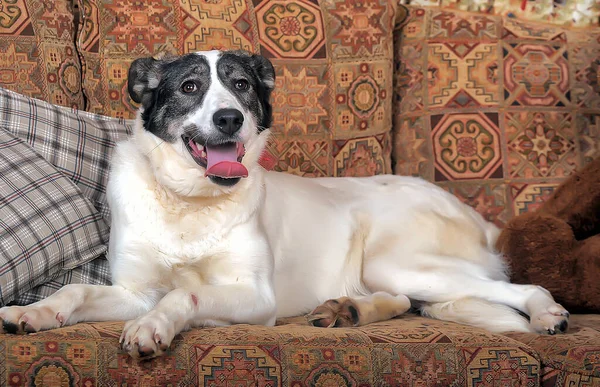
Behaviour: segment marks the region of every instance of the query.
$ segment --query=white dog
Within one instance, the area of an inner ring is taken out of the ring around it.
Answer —
[[[414,305],[426,316],[501,331],[530,331],[553,334],[567,330],[568,313],[542,287],[508,283],[504,261],[493,249],[499,230],[446,191],[418,178],[394,176],[363,178],[304,178],[264,170],[257,163],[266,143],[272,115],[270,101],[275,75],[272,64],[263,57],[242,52],[209,51],[166,59],[141,58],[132,64],[129,74],[129,94],[141,106],[132,138],[118,145],[113,156],[108,192],[112,214],[109,253],[113,286],[68,285],[46,299],[25,307],[12,306],[0,309],[4,330],[13,333],[50,329],[83,321],[127,320],[121,339],[123,348],[135,357],[153,357],[165,351],[176,334],[190,327],[244,323],[273,325],[277,317],[307,314],[312,325],[326,327],[358,326],[400,315]]]

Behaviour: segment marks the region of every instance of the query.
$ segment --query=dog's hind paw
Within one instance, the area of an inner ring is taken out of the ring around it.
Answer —
[[[559,304],[554,304],[545,309],[531,315],[530,318],[530,325],[533,330],[539,333],[553,335],[561,333],[567,333],[570,313]]]
[[[316,327],[324,327],[328,328],[335,327],[354,327],[359,325],[360,321],[357,304],[350,298],[346,297],[342,297],[337,299],[330,299],[316,308],[309,314],[306,317],[309,323],[310,324]]]

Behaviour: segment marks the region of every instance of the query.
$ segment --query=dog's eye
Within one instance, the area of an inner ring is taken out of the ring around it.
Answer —
[[[247,80],[242,79],[235,81],[235,88],[238,90],[246,90],[249,88],[249,84]]]
[[[197,86],[194,82],[190,81],[187,81],[182,84],[181,89],[184,93],[192,93],[196,91],[197,90]]]

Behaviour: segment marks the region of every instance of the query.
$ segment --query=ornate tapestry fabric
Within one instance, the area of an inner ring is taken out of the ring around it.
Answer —
[[[543,366],[541,376],[542,386],[595,386],[600,385],[600,315],[573,315],[570,319],[570,332],[566,335],[546,336],[524,333],[509,333],[508,336],[534,349],[539,357]]]
[[[0,335],[0,384],[7,385],[74,385],[226,386],[384,386],[429,385],[457,386],[472,385],[538,385],[541,371],[539,360],[532,348],[510,338],[463,326],[411,316],[354,329],[328,329],[308,327],[301,318],[273,328],[246,325],[218,328],[195,329],[178,336],[166,356],[146,362],[137,363],[117,348],[123,323],[82,324],[29,336]]]
[[[5,88],[59,105],[84,109],[84,102],[81,87],[81,69],[74,43],[75,29],[72,2],[67,0],[44,1],[34,0],[12,0],[0,2],[0,84]]]
[[[343,329],[326,329],[307,326],[303,318],[286,319],[273,328],[245,325],[217,328],[194,329],[178,336],[166,356],[146,362],[136,362],[118,349],[118,340],[124,323],[105,323],[83,324],[28,336],[0,335],[0,384],[49,386],[64,385],[122,385],[185,386],[192,385],[215,386],[406,386],[410,385],[465,386],[517,385],[522,386],[597,385],[600,381],[600,319],[593,316],[573,316],[571,334],[552,337],[528,334],[499,335],[466,326],[408,315],[396,319],[359,328]]]
[[[559,1],[547,0],[401,0],[401,4],[408,4],[416,6],[439,6],[449,9],[496,14],[519,18],[525,20],[549,23],[564,26],[574,26],[578,27],[595,26],[600,25],[600,3],[596,0],[563,0]]]
[[[126,78],[129,65],[137,57],[156,55],[160,52],[179,54],[212,49],[243,49],[262,54],[272,60],[276,68],[277,79],[273,98],[274,108],[273,139],[270,144],[270,151],[277,160],[276,170],[307,176],[364,176],[391,172],[389,156],[390,152],[393,39],[397,2],[382,0],[293,0],[153,1],[80,0],[82,15],[78,43],[84,64],[83,87],[89,103],[87,110],[115,117],[133,118],[135,109],[127,93]]]
[[[504,17],[430,8],[410,7],[410,15],[403,27],[395,32],[394,147],[393,152],[395,174],[421,176],[440,185],[480,211],[488,219],[501,226],[513,215],[534,210],[565,177],[599,155],[600,117],[600,98],[598,80],[600,57],[600,29],[571,30],[549,25],[542,25]]]

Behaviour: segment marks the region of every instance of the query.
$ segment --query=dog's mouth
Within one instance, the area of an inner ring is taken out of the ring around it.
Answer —
[[[222,179],[230,179],[237,181],[248,176],[248,170],[241,162],[245,154],[245,148],[243,143],[239,142],[229,142],[218,144],[202,144],[195,141],[189,136],[183,135],[182,139],[189,153],[197,164],[206,169],[205,176],[213,178],[213,180],[217,179],[220,184],[227,185],[227,182],[219,181]]]

